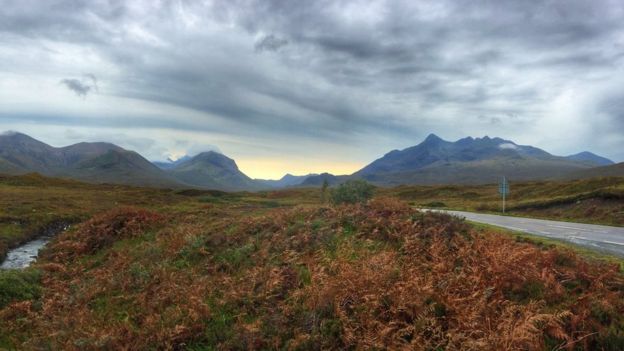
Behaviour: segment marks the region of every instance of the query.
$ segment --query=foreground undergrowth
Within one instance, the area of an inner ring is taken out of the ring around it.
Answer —
[[[616,264],[588,261],[568,250],[537,247],[496,233],[474,229],[461,220],[442,214],[418,212],[397,200],[377,199],[363,205],[327,207],[321,206],[266,209],[204,202],[182,210],[158,213],[138,208],[118,209],[101,214],[62,235],[48,248],[36,268],[42,284],[36,295],[17,298],[0,311],[0,343],[22,349],[182,349],[199,350],[222,349],[397,349],[438,350],[530,350],[554,349],[623,350],[624,280]]]

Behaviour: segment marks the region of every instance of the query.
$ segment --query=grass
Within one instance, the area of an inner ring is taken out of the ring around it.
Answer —
[[[501,234],[511,236],[518,242],[528,243],[544,249],[560,249],[572,251],[586,259],[592,261],[608,262],[619,266],[621,271],[624,272],[624,258],[606,252],[588,248],[562,239],[550,238],[496,226],[472,221],[467,221],[479,231]]]
[[[317,191],[310,189],[260,192],[256,193],[227,193],[222,191],[189,189],[185,190],[154,189],[115,185],[96,185],[61,179],[49,178],[34,174],[22,176],[0,176],[0,259],[4,258],[8,250],[39,235],[59,223],[75,223],[83,221],[100,212],[119,207],[135,206],[162,211],[191,210],[198,204],[220,206],[235,205],[252,209],[260,207],[268,210],[278,207],[311,204],[317,204]]]
[[[421,213],[396,197],[404,197],[451,206],[480,203],[480,189],[449,187],[378,189],[376,198],[366,204],[333,206],[320,203],[320,188],[232,194],[197,190],[159,190],[110,186],[99,186],[35,177],[0,179],[0,191],[18,202],[1,215],[13,219],[0,226],[10,233],[56,215],[78,217],[81,222],[52,240],[32,269],[0,273],[0,349],[177,349],[200,350],[235,349],[501,349],[543,350],[552,349],[621,350],[624,346],[624,283],[621,260],[563,242],[472,223],[439,213]],[[587,192],[588,183],[575,185]]]
[[[511,184],[511,193],[507,199],[507,215],[519,216],[567,221],[620,226],[624,226],[624,178],[611,177],[570,181],[544,182],[520,182]],[[468,211],[501,214],[501,201],[496,184],[473,186],[469,185],[461,186],[448,185],[440,186],[404,186],[388,189],[379,189],[380,194],[396,197],[408,202],[413,205],[428,208],[443,208]]]
[[[35,299],[39,297],[41,293],[41,285],[40,287],[42,273],[40,270],[34,269],[26,269],[24,270],[0,270],[0,308],[6,307],[9,303]]]

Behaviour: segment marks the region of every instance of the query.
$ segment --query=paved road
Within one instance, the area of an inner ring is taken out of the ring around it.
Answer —
[[[461,217],[471,221],[489,224],[514,230],[552,238],[561,239],[591,248],[612,253],[620,256],[624,256],[624,227],[617,227],[556,221],[504,216],[468,212],[456,211],[441,211]]]

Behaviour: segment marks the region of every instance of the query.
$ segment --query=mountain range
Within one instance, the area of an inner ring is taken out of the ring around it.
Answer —
[[[150,162],[139,154],[110,143],[81,143],[59,148],[48,145],[21,133],[9,132],[0,135],[0,173],[19,174],[34,172],[49,176],[70,178],[90,182],[178,188],[190,187],[234,191],[319,186],[326,181],[332,186],[350,179],[364,179],[380,186],[392,186],[406,184],[475,184],[496,182],[503,174],[511,180],[568,179],[595,176],[624,176],[624,164],[615,164],[610,160],[586,151],[568,156],[556,156],[538,148],[517,144],[509,140],[488,137],[478,138],[467,137],[453,142],[445,141],[432,133],[420,144],[401,150],[393,150],[351,175],[311,174],[299,176],[288,174],[278,180],[252,179],[239,170],[234,160],[218,152],[209,151],[167,162]]]
[[[536,147],[517,144],[509,140],[488,137],[478,138],[467,137],[453,142],[446,141],[431,133],[421,144],[401,150],[393,150],[355,173],[351,176],[362,178],[372,182],[387,186],[406,184],[472,184],[497,182],[503,175],[512,180],[527,180],[559,178],[576,171],[613,164],[611,160],[586,152],[565,157],[556,156]]]
[[[109,143],[81,143],[59,148],[53,147],[21,133],[9,132],[0,135],[0,173],[11,174],[21,174],[35,172],[48,176],[68,178],[95,183],[110,183],[140,186],[179,188],[195,187],[230,191],[251,190],[258,190],[263,187],[243,174],[232,159],[213,151],[201,153],[193,157],[185,157],[170,163],[152,163],[137,153]]]
[[[296,186],[303,184],[308,178],[313,177],[318,175],[310,173],[312,174],[303,175],[299,176],[288,173],[278,180],[255,179],[256,181],[265,186],[273,188],[280,188]]]
[[[179,186],[177,181],[137,153],[109,143],[80,143],[64,147],[56,148],[20,133],[9,132],[0,135],[0,173],[13,174],[19,174],[35,172],[48,176],[70,178],[89,182],[126,184],[130,185],[166,187]]]

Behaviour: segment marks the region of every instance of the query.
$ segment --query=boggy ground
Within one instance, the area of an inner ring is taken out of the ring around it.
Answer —
[[[318,203],[318,196],[315,188],[313,197],[308,196],[309,190],[297,192],[293,194],[287,191],[279,194],[279,202],[271,198],[277,196],[272,192],[256,193],[228,193],[206,190],[180,190],[145,188],[106,184],[94,185],[71,180],[44,177],[37,174],[30,174],[19,176],[0,176],[0,261],[4,259],[5,255],[8,250],[36,237],[49,230],[59,228],[86,220],[95,214],[115,208],[127,206],[136,206],[149,209],[161,209],[166,207],[172,209],[183,208],[198,201],[217,203],[232,203],[244,201],[251,204],[261,203],[267,206],[284,206],[296,203],[305,204],[311,201]]]
[[[378,198],[365,205],[335,206],[311,205],[281,208],[274,201],[231,201],[218,196],[190,196],[184,204],[153,209],[119,208],[98,215],[56,238],[36,266],[11,279],[26,281],[33,289],[32,294],[9,298],[0,312],[0,345],[22,349],[178,349],[201,350],[224,349],[405,349],[428,350],[620,350],[624,348],[624,279],[616,264],[587,260],[570,251],[554,248],[542,248],[485,230],[477,230],[456,218],[434,213],[420,213],[398,200]]]

